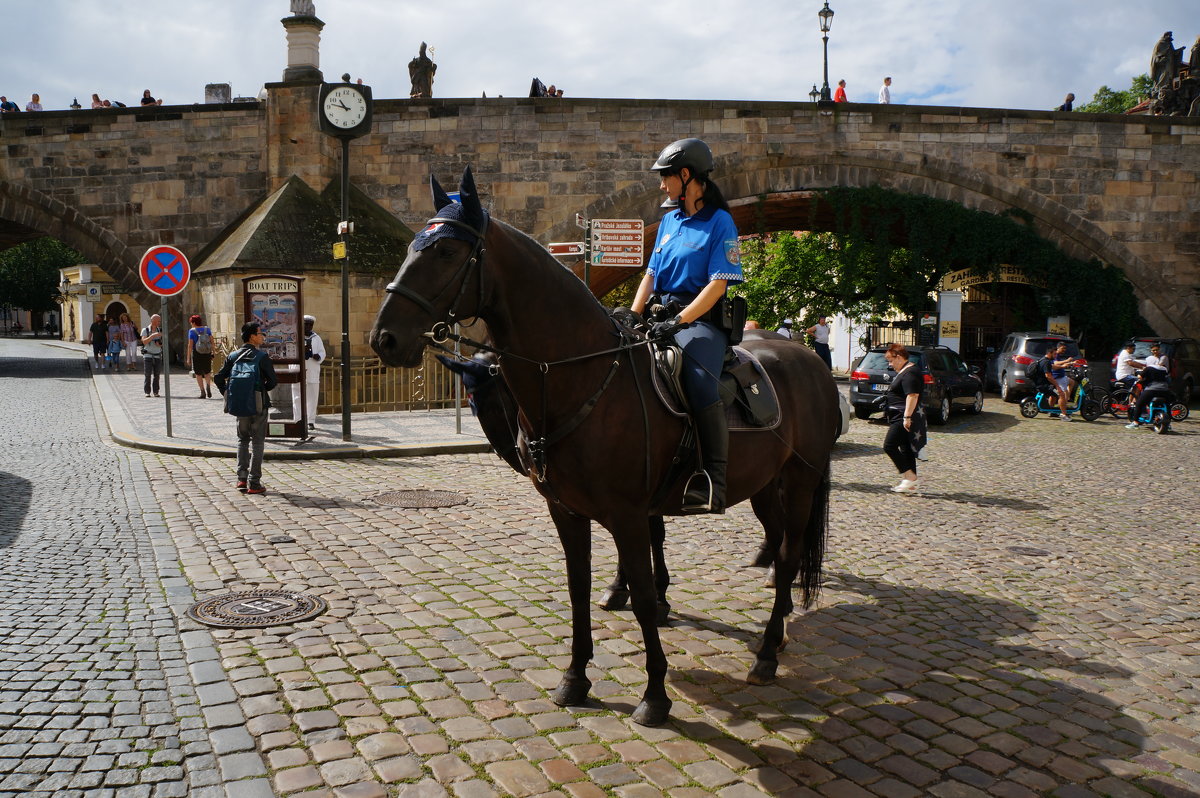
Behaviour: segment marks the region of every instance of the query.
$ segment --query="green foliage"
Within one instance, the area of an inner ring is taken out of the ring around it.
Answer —
[[[600,299],[602,305],[611,308],[631,306],[638,287],[645,272],[639,269],[632,269],[629,277],[621,282]]]
[[[20,308],[35,312],[44,312],[56,309],[60,280],[59,269],[82,263],[85,258],[55,238],[44,237],[15,246],[0,253],[0,306]]]
[[[1088,346],[1109,348],[1132,333],[1138,321],[1136,302],[1123,273],[1098,262],[1070,258],[1034,232],[1028,214],[1016,211],[998,215],[968,209],[953,202],[872,187],[864,189],[837,187],[823,190],[812,206],[811,228],[830,231],[796,236],[790,233],[747,240],[743,247],[743,266],[748,281],[734,290],[747,297],[751,316],[770,329],[780,320],[806,310],[805,327],[818,315],[838,313],[860,320],[897,311],[910,318],[934,305],[934,290],[947,273],[970,268],[979,274],[995,274],[999,265],[1021,266],[1029,277],[1048,286],[1037,290],[1039,309],[1045,316],[1069,313],[1076,333],[1090,339]]]
[[[1149,96],[1153,88],[1148,74],[1143,73],[1132,78],[1130,90],[1121,91],[1112,89],[1106,85],[1101,86],[1096,92],[1091,101],[1085,104],[1076,106],[1075,111],[1097,113],[1123,113],[1138,104],[1144,99]]]

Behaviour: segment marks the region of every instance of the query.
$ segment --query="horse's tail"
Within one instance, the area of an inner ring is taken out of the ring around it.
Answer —
[[[829,461],[814,492],[809,515],[803,535],[799,568],[794,584],[802,590],[802,606],[807,610],[818,596],[822,578],[822,569],[828,533],[831,485],[831,468]]]

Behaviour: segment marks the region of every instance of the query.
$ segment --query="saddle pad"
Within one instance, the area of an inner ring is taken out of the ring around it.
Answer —
[[[689,414],[684,404],[677,396],[656,364],[653,358],[650,363],[651,381],[662,405],[674,416],[685,419]],[[758,390],[768,392],[772,401],[778,406],[778,399],[772,382],[756,356],[740,346],[733,346],[732,350],[738,364],[750,362],[759,376]],[[747,422],[736,401],[726,403],[726,415],[729,431],[760,431],[778,428],[782,412],[776,414],[774,423],[769,426],[756,426]],[[723,394],[722,399],[727,399]]]

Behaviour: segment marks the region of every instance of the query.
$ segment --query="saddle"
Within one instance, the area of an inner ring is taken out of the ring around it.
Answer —
[[[780,423],[779,402],[773,385],[763,366],[751,352],[739,346],[728,348],[720,379],[719,396],[725,407],[729,431],[775,429]],[[681,418],[691,417],[681,379],[683,353],[680,347],[672,344],[655,344],[652,383],[661,402],[674,415]]]

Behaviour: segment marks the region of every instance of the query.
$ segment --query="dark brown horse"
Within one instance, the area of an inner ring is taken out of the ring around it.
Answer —
[[[477,317],[485,320],[501,357],[501,373],[519,407],[524,436],[530,443],[536,489],[544,495],[564,549],[572,614],[572,659],[551,699],[561,706],[584,705],[591,686],[585,671],[593,653],[590,614],[590,522],[594,520],[611,532],[630,583],[632,607],[644,638],[648,683],[632,720],[648,726],[666,722],[672,702],[664,689],[667,663],[658,635],[650,559],[649,516],[678,514],[685,476],[671,467],[686,425],[660,405],[647,383],[649,344],[628,341],[586,287],[534,240],[483,212],[468,168],[460,185],[461,205],[455,206],[434,181],[434,203],[439,213],[415,239],[382,304],[370,339],[373,347],[387,365],[415,366],[430,338],[444,338],[450,322]],[[774,680],[788,616],[793,611],[792,584],[795,579],[808,606],[819,588],[828,517],[829,464],[837,418],[836,389],[827,368],[810,350],[782,341],[753,341],[748,344],[770,375],[781,401],[782,421],[776,429],[741,432],[731,435],[727,495],[729,506],[750,499],[769,536],[778,535],[775,600],[748,682],[761,685]]]

